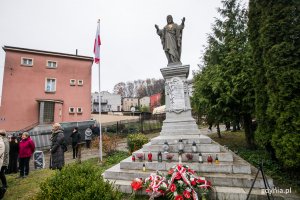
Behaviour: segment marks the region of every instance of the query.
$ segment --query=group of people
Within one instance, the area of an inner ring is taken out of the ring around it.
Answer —
[[[28,132],[25,132],[17,138],[15,136],[11,137],[9,141],[5,130],[0,130],[0,169],[1,167],[0,176],[2,186],[0,189],[0,199],[2,199],[6,191],[7,187],[7,181],[4,173],[11,173],[16,172],[14,173],[20,172],[20,177],[24,178],[28,176],[29,172],[29,161],[35,149],[35,145],[29,136]],[[16,166],[19,160],[19,168]]]
[[[100,128],[95,125],[91,126],[86,129],[84,133],[85,145],[86,143],[86,148],[91,148],[91,143],[93,136],[99,136],[100,134]],[[72,139],[73,158],[73,159],[77,158],[78,154],[78,144],[80,143],[81,139],[81,135],[78,130],[78,127],[75,127],[72,132],[70,136]]]
[[[6,191],[7,187],[7,183],[5,175],[7,173],[20,173],[19,178],[26,178],[29,174],[29,163],[32,156],[35,150],[35,145],[28,132],[24,132],[17,137],[16,136],[12,136],[8,138],[5,130],[0,130],[0,178],[2,185],[0,189],[0,199],[2,199]],[[52,128],[50,154],[50,169],[56,169],[61,170],[65,163],[64,154],[65,150],[63,145],[66,145],[65,140],[64,131],[59,123],[53,123]],[[74,160],[78,155],[78,144],[81,140],[80,134],[78,131],[78,127],[75,127],[72,132],[71,136],[72,140],[73,156]],[[92,135],[99,135],[101,130],[95,125],[91,126],[85,130],[85,135],[86,147],[90,148],[91,146]]]

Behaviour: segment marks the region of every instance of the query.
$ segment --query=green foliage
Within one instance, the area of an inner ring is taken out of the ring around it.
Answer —
[[[111,183],[105,182],[101,174],[102,172],[100,168],[87,163],[82,164],[77,164],[71,165],[64,167],[61,171],[57,171],[55,175],[47,180],[47,181],[41,184],[41,192],[37,195],[37,199],[53,200],[60,199],[71,199],[75,200],[88,199],[92,200],[94,199],[117,200],[122,198],[122,194],[115,189]]]
[[[223,8],[219,8],[218,11],[222,18],[216,20],[213,26],[213,31],[208,37],[208,45],[205,50],[203,58],[203,64],[202,68],[194,77],[194,94],[192,100],[192,106],[197,112],[206,116],[208,122],[217,124],[221,122],[225,122],[232,121],[237,124],[242,117],[249,128],[245,130],[249,147],[254,147],[254,135],[251,128],[251,117],[254,112],[254,90],[252,73],[255,73],[251,67],[250,48],[247,37],[248,36],[247,27],[247,10],[241,6],[238,0],[228,0],[223,2]]]
[[[299,112],[300,108],[300,50],[300,40],[299,36],[300,32],[300,27],[299,23],[300,17],[300,2],[294,0],[288,1],[284,0],[272,1],[255,1],[250,1],[249,22],[250,41],[252,49],[254,67],[256,70],[255,80],[256,90],[256,115],[258,124],[258,128],[256,134],[256,140],[262,146],[268,146],[271,144],[275,150],[276,156],[285,167],[290,168],[300,168],[300,158],[299,154],[300,146],[299,142],[300,124],[300,116]]]
[[[127,144],[130,152],[133,152],[141,148],[143,148],[141,147],[149,141],[149,140],[144,134],[138,133],[136,134],[129,134],[127,138]]]

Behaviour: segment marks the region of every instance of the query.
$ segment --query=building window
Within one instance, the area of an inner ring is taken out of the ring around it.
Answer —
[[[45,89],[46,92],[55,92],[56,90],[56,79],[54,78],[46,78]]]
[[[57,68],[57,62],[56,61],[52,61],[48,60],[47,63],[47,67],[50,68]]]
[[[80,107],[77,108],[77,113],[81,114],[83,111],[84,110]]]
[[[28,58],[22,57],[21,60],[21,64],[27,66],[33,66],[33,59],[32,58]]]
[[[78,84],[77,82],[78,86],[82,86],[83,84],[83,80],[78,80]]]
[[[75,108],[73,107],[69,107],[69,113],[73,114],[74,112],[75,114]]]
[[[76,82],[76,80],[74,79],[70,79],[70,84],[71,86],[75,86]]]

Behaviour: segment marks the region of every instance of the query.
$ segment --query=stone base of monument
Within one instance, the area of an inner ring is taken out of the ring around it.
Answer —
[[[212,198],[222,200],[222,199],[239,200],[246,199],[249,190],[255,177],[257,170],[247,162],[232,152],[221,146],[205,135],[189,135],[185,136],[159,136],[153,139],[141,149],[133,153],[133,155],[144,154],[144,160],[132,162],[131,157],[126,158],[118,164],[105,171],[103,175],[105,179],[111,181],[124,193],[133,193],[130,185],[132,180],[136,178],[142,178],[144,179],[158,170],[164,174],[173,166],[178,164],[178,140],[183,138],[184,144],[184,151],[182,155],[182,163],[190,166],[200,176],[204,177],[212,183],[213,187]],[[265,188],[262,176],[259,174],[253,188],[250,199],[266,199],[266,194],[262,191]],[[163,152],[163,144],[166,140],[169,145],[169,153],[163,153],[162,162],[157,162],[157,154],[159,151]],[[218,154],[219,164],[213,163],[211,164],[206,161],[209,154],[214,158]],[[203,157],[204,163],[198,163],[198,152],[201,152]],[[193,154],[193,159],[188,161],[184,154],[188,153]],[[147,155],[151,151],[153,160],[152,162],[147,162]],[[191,148],[194,141],[197,147],[197,153],[193,153]],[[273,180],[268,178],[269,187],[273,187]],[[173,156],[171,161],[167,160],[167,154],[172,154]],[[146,167],[146,172],[141,171],[144,163]]]

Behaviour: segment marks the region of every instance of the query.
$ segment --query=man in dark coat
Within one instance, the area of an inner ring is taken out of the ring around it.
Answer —
[[[9,144],[10,148],[9,146],[9,158],[8,173],[17,173],[18,171],[18,159],[19,145],[16,137],[14,136],[12,136],[10,141]]]
[[[78,131],[78,127],[75,127],[72,132],[70,136],[72,139],[72,143],[73,155],[73,159],[77,158],[78,152],[78,143],[80,142],[81,138],[80,133]]]
[[[64,133],[59,123],[54,123],[53,126],[51,140],[51,147],[50,151],[51,153],[50,164],[50,168],[53,169],[57,169],[61,170],[64,165],[65,161],[64,160],[64,151],[62,146],[64,142]]]

